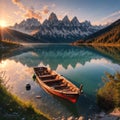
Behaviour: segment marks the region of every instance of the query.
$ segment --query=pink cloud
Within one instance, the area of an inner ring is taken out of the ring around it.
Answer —
[[[47,15],[49,12],[48,6],[44,6],[41,11],[35,11],[33,7],[31,8],[26,7],[21,1],[22,0],[12,0],[13,4],[17,5],[19,9],[23,10],[25,12],[24,16],[28,18],[32,18],[33,17],[41,21],[44,15]]]
[[[106,23],[110,23],[116,21],[118,19],[120,19],[120,11],[117,11],[113,13],[102,19],[103,22]]]
[[[37,14],[34,10],[30,9],[27,9],[25,14],[23,15],[28,18],[33,18],[31,17],[41,20],[42,18],[42,16],[40,12],[37,12]]]
[[[120,10],[118,11],[117,11],[107,16],[96,22],[93,24],[110,24],[118,19],[120,19]]]
[[[23,10],[27,9],[21,2],[21,0],[12,0],[13,3],[19,7],[19,8]]]
[[[43,12],[44,14],[48,14],[49,12],[48,6],[44,6],[43,8]]]
[[[53,8],[57,6],[56,5],[54,2],[52,5]]]

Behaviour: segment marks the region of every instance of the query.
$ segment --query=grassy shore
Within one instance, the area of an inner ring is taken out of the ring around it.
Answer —
[[[0,43],[0,49],[5,49],[12,48],[16,48],[21,46],[23,46],[18,43],[9,41],[10,40],[1,40]]]
[[[33,105],[29,102],[24,102],[17,97],[8,92],[2,83],[1,77],[0,79],[0,120],[49,120],[50,118],[46,115],[45,115],[41,112],[39,111],[41,110],[36,109],[34,105]]]
[[[120,44],[116,43],[79,43],[75,42],[70,45],[81,46],[109,46],[116,47],[120,47]]]

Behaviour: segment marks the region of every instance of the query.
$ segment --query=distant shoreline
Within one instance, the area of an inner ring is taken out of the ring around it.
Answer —
[[[42,45],[69,45],[71,43],[20,43],[21,45],[26,46],[30,46],[33,45],[31,46]]]
[[[100,46],[113,47],[120,47],[120,44],[116,43],[118,44],[110,43],[72,43],[72,45],[77,46]]]

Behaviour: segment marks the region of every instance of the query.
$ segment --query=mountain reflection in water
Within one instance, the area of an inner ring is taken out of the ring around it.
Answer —
[[[36,66],[41,62],[45,65],[49,64],[48,65],[53,69],[56,70],[56,69],[59,63],[60,65],[61,63],[64,68],[67,68],[68,65],[70,65],[74,68],[75,67],[77,63],[85,64],[86,61],[90,61],[92,59],[101,58],[103,57],[99,55],[95,52],[89,50],[91,49],[88,47],[75,47],[71,46],[67,45],[69,46],[48,46],[50,47],[46,46],[41,46],[35,49],[31,49],[28,51],[15,57],[13,57],[14,60],[19,61],[24,64],[27,64],[29,66]]]

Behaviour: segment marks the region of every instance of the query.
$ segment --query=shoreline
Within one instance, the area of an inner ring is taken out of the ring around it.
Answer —
[[[118,117],[120,117],[120,108],[116,108],[111,112],[108,114]]]
[[[31,46],[44,45],[69,45],[69,43],[20,43],[20,45],[27,46]]]
[[[20,120],[25,119],[25,120],[27,119],[31,120],[36,119],[48,120],[51,119],[48,115],[43,113],[32,104],[31,102],[27,101],[23,101],[19,98],[13,94],[10,93],[5,86],[5,84],[3,84],[2,80],[3,80],[1,76],[3,75],[0,75],[0,89],[1,93],[0,98],[0,113],[1,119],[22,119]]]
[[[101,46],[105,47],[103,46],[108,47],[120,47],[120,44],[116,43],[118,44],[108,43],[109,44],[103,43],[71,43],[71,45],[76,46]]]

